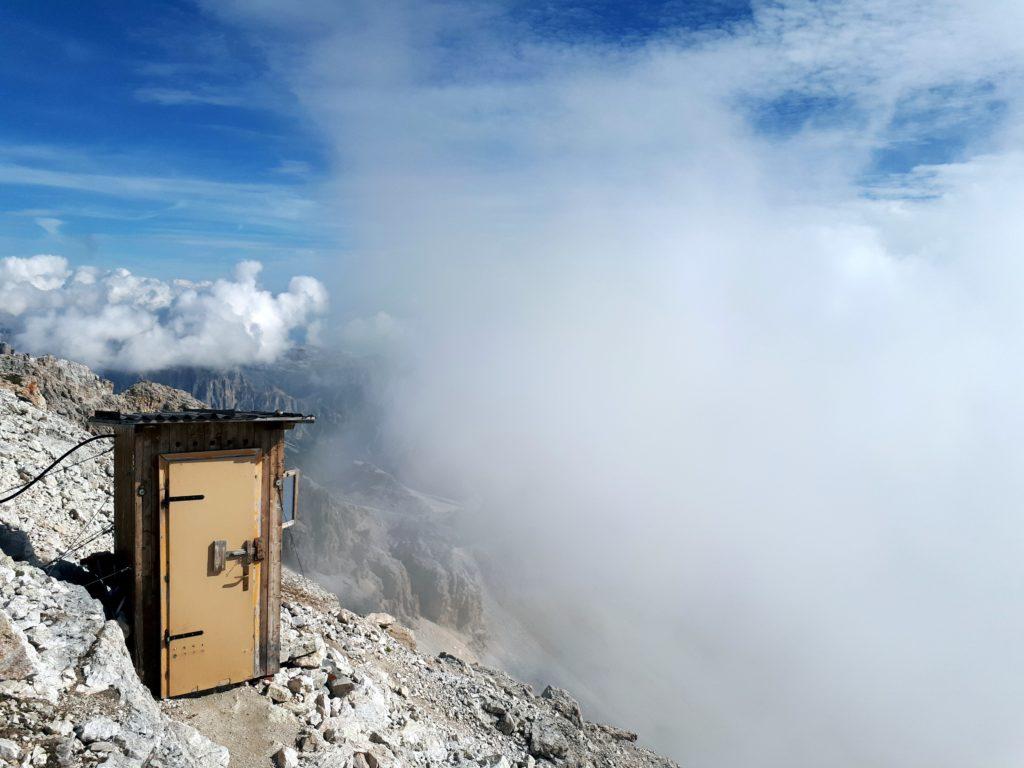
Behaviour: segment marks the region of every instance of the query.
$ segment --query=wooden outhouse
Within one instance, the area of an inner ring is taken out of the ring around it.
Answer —
[[[115,556],[128,574],[124,614],[129,628],[128,645],[140,677],[157,697],[171,697],[272,674],[279,669],[281,554],[282,526],[293,518],[298,476],[284,469],[285,432],[298,424],[314,422],[314,417],[295,413],[191,409],[145,413],[96,412],[90,423],[114,430],[114,524]]]

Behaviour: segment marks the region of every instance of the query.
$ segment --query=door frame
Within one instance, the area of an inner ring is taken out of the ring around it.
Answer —
[[[169,483],[170,465],[178,463],[244,458],[253,460],[257,474],[257,526],[258,536],[262,539],[264,526],[263,481],[263,451],[259,448],[239,448],[162,454],[158,455],[158,494],[157,505],[159,520],[159,575],[160,597],[160,698],[167,698],[169,686],[169,646],[164,640],[164,634],[169,626],[169,560],[167,534],[168,515],[171,508],[162,501],[169,495]],[[263,607],[262,582],[262,570],[268,558],[261,565],[260,577],[252,580],[255,585],[252,597],[254,604],[253,618],[254,624],[253,677],[259,675],[262,639],[260,631]]]

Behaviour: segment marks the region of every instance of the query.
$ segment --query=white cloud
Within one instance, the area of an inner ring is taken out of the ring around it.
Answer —
[[[167,281],[135,275],[123,268],[104,273],[93,267],[70,268],[65,258],[40,254],[31,258],[0,258],[0,322],[13,330],[15,346],[30,352],[60,355],[98,368],[145,371],[176,365],[230,366],[237,364],[273,361],[300,337],[305,337],[328,306],[325,287],[312,277],[293,276],[286,291],[274,294],[258,285],[261,263],[249,261],[238,264],[233,278],[200,283],[186,280]]]
[[[251,106],[252,102],[247,100],[240,94],[233,92],[221,92],[211,89],[195,90],[161,87],[146,87],[135,90],[135,96],[139,101],[155,103],[166,106],[176,106],[202,104],[231,107]]]
[[[304,161],[294,160],[282,160],[279,164],[272,169],[276,173],[289,176],[295,176],[299,177],[308,176],[312,170],[310,164]]]
[[[295,236],[304,236],[323,224],[316,204],[300,190],[292,186],[261,183],[227,182],[191,177],[165,177],[73,170],[90,164],[87,160],[65,152],[56,169],[18,162],[8,162],[9,148],[0,145],[0,184],[48,188],[90,195],[90,207],[75,212],[80,215],[94,217],[132,218],[137,221],[158,216],[185,219],[190,225],[189,233],[200,222],[229,222],[235,227],[244,226],[251,230],[261,231],[267,228]],[[129,216],[122,212],[105,211],[95,201],[105,199],[127,200],[152,205],[145,213]],[[49,216],[36,219],[40,226],[50,226],[57,220]]]
[[[37,217],[35,220],[36,224],[51,236],[58,236],[64,223],[61,219],[50,217]]]

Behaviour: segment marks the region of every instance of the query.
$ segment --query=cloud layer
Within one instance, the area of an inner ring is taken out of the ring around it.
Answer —
[[[0,326],[10,329],[15,346],[27,351],[59,355],[102,369],[141,371],[186,364],[224,367],[238,364],[273,361],[299,338],[309,340],[317,333],[318,319],[327,309],[327,291],[317,279],[304,276],[292,277],[287,290],[275,295],[259,286],[260,263],[251,261],[238,263],[233,278],[209,282],[167,281],[138,276],[122,268],[105,273],[91,266],[72,269],[62,256],[38,255],[27,258],[10,257],[0,260]]]

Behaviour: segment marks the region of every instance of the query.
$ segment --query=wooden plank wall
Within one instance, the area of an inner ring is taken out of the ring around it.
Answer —
[[[141,679],[153,691],[159,693],[160,677],[160,663],[159,547],[158,543],[160,490],[158,486],[158,458],[160,451],[161,428],[153,426],[140,426],[135,429],[134,454],[135,458],[133,491],[135,512],[135,553],[134,592],[136,665]]]
[[[280,621],[281,543],[281,492],[277,481],[283,478],[284,431],[279,426],[255,425],[255,442],[263,451],[263,535],[266,557],[261,572],[261,600],[260,633],[261,640],[260,663],[264,676],[276,673],[280,667]]]
[[[278,428],[272,431],[272,446],[271,462],[274,481],[270,501],[270,527],[267,545],[268,558],[269,584],[267,595],[268,612],[271,618],[267,639],[268,654],[271,661],[268,666],[268,673],[273,674],[280,669],[280,617],[281,595],[282,516],[285,443],[284,439],[285,429]]]

